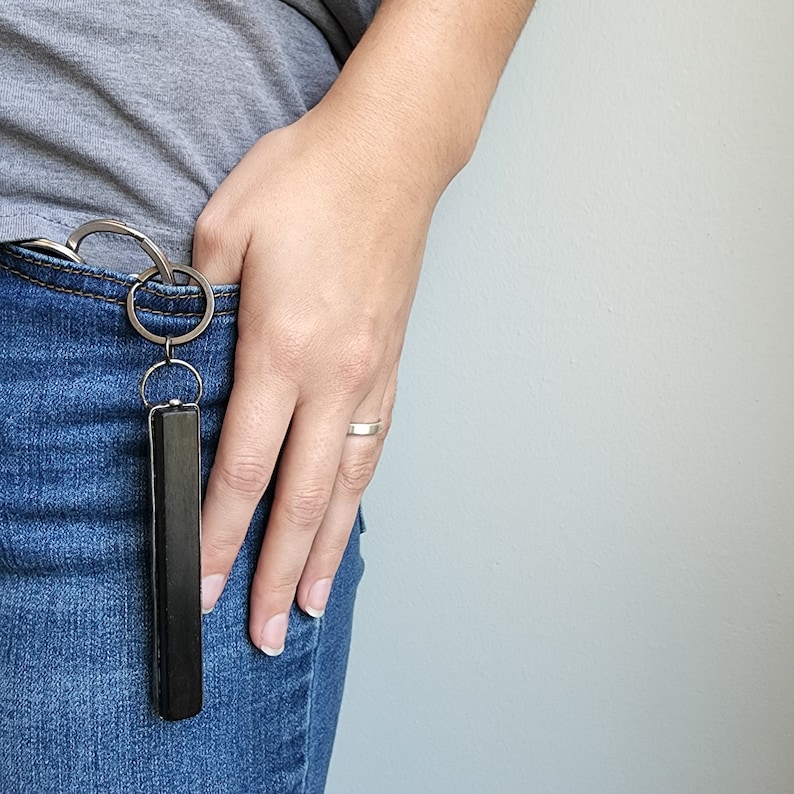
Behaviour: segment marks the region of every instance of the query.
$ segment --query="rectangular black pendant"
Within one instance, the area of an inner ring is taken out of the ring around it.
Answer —
[[[154,614],[154,660],[157,709],[161,717],[168,720],[184,719],[195,715],[201,710],[203,699],[200,572],[200,435],[198,406],[173,400],[168,404],[153,406],[149,415],[153,511],[152,534],[152,567]]]

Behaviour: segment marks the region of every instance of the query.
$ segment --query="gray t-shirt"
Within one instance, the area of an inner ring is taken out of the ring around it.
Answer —
[[[338,74],[339,66],[373,17],[378,0],[171,0],[167,3],[133,0],[115,4],[84,0],[4,0],[0,5],[0,241],[44,236],[62,243],[75,226],[97,217],[119,218],[151,236],[174,262],[189,262],[193,224],[215,189],[253,143],[266,132],[293,122],[320,100]],[[91,248],[93,262],[117,269],[139,270],[139,263],[97,262],[96,257],[113,257],[114,246],[98,238]]]

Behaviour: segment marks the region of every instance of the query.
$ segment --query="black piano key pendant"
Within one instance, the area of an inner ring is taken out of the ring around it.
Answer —
[[[152,490],[152,574],[154,617],[154,676],[156,704],[161,717],[167,720],[179,720],[195,716],[202,708],[203,698],[200,557],[200,421],[198,404],[173,401],[152,407],[149,414],[149,428]]]

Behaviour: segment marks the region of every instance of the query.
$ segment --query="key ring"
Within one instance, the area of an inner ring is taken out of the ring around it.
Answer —
[[[170,262],[161,248],[145,234],[120,221],[111,219],[97,219],[82,224],[70,234],[64,245],[45,238],[22,241],[25,247],[44,253],[53,253],[76,263],[85,264],[85,260],[79,255],[79,247],[87,236],[98,233],[109,233],[132,237],[155,264],[138,275],[128,294],[126,304],[128,317],[135,330],[146,339],[159,345],[167,345],[166,358],[170,358],[172,348],[193,340],[203,333],[210,324],[214,311],[214,296],[211,284],[202,273],[187,265],[175,265]],[[155,275],[159,275],[161,283],[174,286],[174,272],[182,273],[198,283],[204,295],[206,307],[201,320],[196,327],[182,335],[173,338],[154,334],[141,323],[135,311],[134,299],[139,288]]]
[[[155,363],[145,372],[139,386],[139,393],[145,408],[150,409],[157,405],[162,405],[162,403],[152,403],[146,399],[146,386],[150,377],[154,372],[162,367],[181,366],[187,369],[194,377],[196,381],[196,395],[192,401],[169,400],[168,404],[172,406],[180,405],[184,402],[196,405],[200,402],[203,392],[203,381],[198,371],[189,363],[180,359],[172,358],[169,360],[163,360]]]
[[[119,221],[110,219],[100,219],[87,222],[75,229],[66,241],[66,247],[78,255],[79,246],[86,237],[92,234],[103,232],[112,233],[132,237],[154,262],[164,284],[174,285],[173,272],[174,266],[170,263],[162,250],[145,234]]]
[[[198,371],[190,364],[173,356],[175,346],[190,342],[202,334],[208,327],[214,314],[215,300],[211,284],[203,274],[190,266],[172,264],[161,249],[148,236],[118,220],[108,219],[97,219],[82,224],[70,234],[64,245],[45,238],[23,241],[24,246],[43,253],[52,253],[82,265],[86,261],[79,255],[79,247],[87,236],[98,233],[109,233],[132,237],[153,262],[153,266],[139,274],[128,292],[126,306],[128,318],[134,329],[144,338],[158,345],[164,345],[165,358],[148,369],[140,384],[140,393],[145,406],[152,407],[145,395],[146,385],[151,374],[162,366],[180,365],[186,367],[197,380],[197,396],[194,402],[198,403],[203,391],[203,383]],[[205,300],[205,310],[198,324],[186,333],[176,336],[157,335],[145,327],[138,317],[135,306],[135,296],[141,286],[154,277],[159,275],[161,284],[175,286],[174,273],[182,273],[199,284]]]
[[[214,314],[215,300],[211,285],[204,275],[192,267],[170,263],[161,249],[146,235],[116,220],[100,219],[83,224],[70,235],[64,245],[42,238],[22,242],[26,247],[84,264],[78,250],[86,236],[99,232],[114,233],[132,237],[155,264],[135,277],[127,294],[126,311],[133,328],[144,338],[164,347],[164,358],[146,369],[139,385],[139,393],[148,414],[149,455],[151,498],[151,562],[153,679],[157,712],[162,719],[179,720],[195,716],[203,706],[203,686],[201,606],[201,439],[199,402],[203,392],[202,378],[194,365],[174,356],[174,348],[195,339],[207,329]],[[144,326],[136,313],[135,296],[141,286],[158,275],[163,285],[176,286],[173,273],[181,273],[198,283],[205,300],[205,310],[197,326],[178,336],[154,334]],[[150,378],[158,369],[184,367],[196,380],[195,400],[187,402],[174,398],[152,404],[147,398],[146,389]]]
[[[46,254],[53,253],[60,257],[79,264],[85,264],[85,260],[78,253],[79,246],[88,235],[104,232],[132,237],[153,261],[163,283],[173,285],[173,267],[160,247],[155,244],[147,235],[120,221],[109,219],[98,219],[84,223],[72,232],[64,245],[45,238],[38,238],[20,242],[23,246]]]
[[[64,245],[45,238],[35,238],[37,239],[24,240],[19,243],[22,247],[45,254],[54,254],[59,257],[75,263],[81,264],[85,263],[82,257],[74,251]]]
[[[184,265],[175,265],[169,263],[171,271],[185,274],[196,281],[200,286],[203,292],[206,304],[204,313],[200,322],[192,329],[184,334],[174,337],[169,337],[152,333],[141,323],[136,313],[134,302],[137,290],[147,281],[159,272],[158,267],[152,267],[140,274],[128,293],[126,304],[128,317],[135,330],[142,336],[155,344],[162,345],[169,343],[171,347],[189,342],[198,337],[210,324],[214,311],[215,300],[211,285],[204,275],[192,267]]]
[[[128,293],[126,304],[128,317],[135,330],[146,339],[156,344],[168,346],[167,357],[174,346],[187,343],[202,334],[210,324],[214,311],[214,296],[211,285],[204,275],[190,266],[172,264],[159,246],[143,233],[118,220],[108,219],[97,219],[82,224],[70,234],[64,245],[45,238],[23,241],[23,246],[45,253],[52,253],[82,265],[86,262],[79,254],[79,247],[87,236],[98,233],[109,233],[132,237],[155,264],[139,275]],[[139,288],[155,275],[159,275],[162,284],[175,285],[174,272],[182,273],[199,284],[205,298],[206,308],[201,320],[196,327],[184,334],[172,338],[152,333],[140,321],[135,310],[134,299]]]

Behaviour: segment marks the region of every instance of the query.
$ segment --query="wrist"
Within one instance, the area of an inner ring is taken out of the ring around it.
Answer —
[[[430,4],[422,0],[383,0],[373,22],[343,68],[337,80],[313,112],[343,147],[362,159],[362,165],[378,172],[383,168],[387,179],[407,182],[410,188],[437,198],[470,159],[501,71],[534,0],[439,0]]]
[[[325,99],[296,123],[305,137],[305,151],[321,157],[325,167],[334,169],[340,184],[362,196],[369,195],[375,202],[388,204],[392,209],[399,205],[423,208],[431,213],[442,192],[463,164],[458,165],[454,156],[438,149],[438,139],[428,132],[419,132],[420,124],[413,125],[409,117],[392,108],[384,101],[371,102],[335,95]]]

